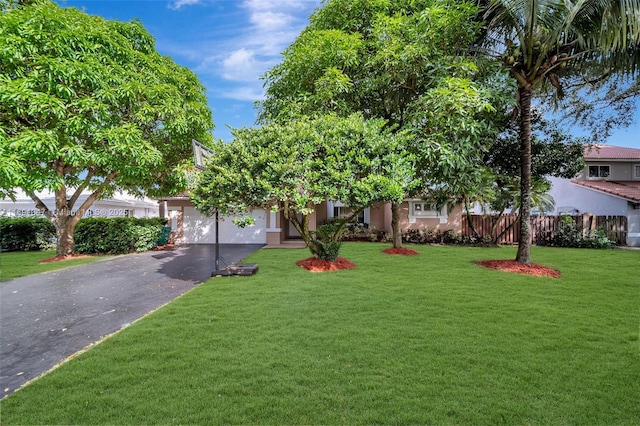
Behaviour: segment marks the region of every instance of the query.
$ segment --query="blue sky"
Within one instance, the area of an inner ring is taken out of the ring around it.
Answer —
[[[135,18],[140,19],[147,30],[155,37],[157,50],[162,54],[172,57],[174,61],[194,71],[207,89],[207,96],[216,126],[214,137],[228,141],[232,140],[228,127],[254,126],[256,114],[253,102],[262,98],[264,92],[260,75],[281,61],[281,54],[307,24],[309,15],[321,4],[321,0],[85,0],[60,0],[60,5],[82,9],[88,13],[122,21],[129,21]],[[617,130],[608,143],[612,145],[640,148],[640,111],[636,111],[634,127]]]
[[[282,60],[281,54],[308,23],[308,16],[321,4],[320,0],[127,0],[68,0],[58,2],[61,6],[83,9],[89,14],[122,21],[128,21],[139,17],[147,31],[156,39],[156,48],[161,54],[171,56],[176,63],[187,67],[197,74],[200,80],[207,89],[207,96],[215,124],[214,137],[228,141],[232,140],[228,127],[254,126],[256,115],[254,101],[261,99],[263,94],[261,75]]]

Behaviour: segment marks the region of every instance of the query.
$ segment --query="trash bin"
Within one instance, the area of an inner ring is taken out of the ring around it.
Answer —
[[[162,233],[157,243],[157,246],[163,246],[167,244],[168,242],[170,233],[172,228],[168,226],[164,226],[162,229]]]

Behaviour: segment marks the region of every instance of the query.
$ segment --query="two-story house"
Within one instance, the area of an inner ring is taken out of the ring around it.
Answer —
[[[585,148],[584,157],[586,164],[585,169],[573,179],[551,178],[552,186],[550,194],[555,200],[557,214],[567,213],[574,214],[591,213],[595,215],[611,215],[626,216],[628,221],[627,245],[636,247],[640,247],[640,149],[602,145],[593,145]]]

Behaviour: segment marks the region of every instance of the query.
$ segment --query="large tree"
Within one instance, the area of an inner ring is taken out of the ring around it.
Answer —
[[[0,152],[9,167],[0,174],[3,195],[10,195],[13,186],[18,185],[34,200],[37,206],[55,225],[57,233],[57,256],[70,255],[73,250],[73,230],[81,217],[94,201],[124,191],[139,196],[168,194],[185,187],[182,171],[190,158],[191,140],[210,141],[213,122],[206,100],[204,88],[192,72],[156,52],[153,39],[139,22],[118,22],[92,16],[73,8],[61,8],[47,0],[15,5],[9,5],[0,15]],[[55,209],[49,209],[36,194],[43,189],[55,192]],[[90,193],[82,205],[76,205],[82,192]]]
[[[475,38],[479,26],[471,19],[477,11],[471,4],[457,1],[423,0],[357,0],[353,1],[329,0],[312,15],[310,24],[284,53],[284,60],[265,74],[266,98],[260,105],[260,122],[286,121],[299,114],[330,112],[345,115],[358,111],[366,118],[383,118],[394,131],[413,131],[413,139],[405,148],[416,156],[417,162],[414,177],[422,180],[422,187],[407,188],[406,195],[421,196],[425,187],[459,174],[467,167],[472,167],[483,147],[489,132],[490,93],[471,80],[479,75],[476,66],[464,58],[463,54]],[[392,203],[392,225],[395,247],[401,246],[398,203]]]
[[[496,244],[502,236],[493,233],[500,221],[501,216],[506,210],[517,211],[520,205],[519,131],[519,124],[505,116],[503,123],[503,129],[491,144],[491,148],[480,157],[475,168],[467,170],[465,174],[449,176],[446,181],[432,189],[429,195],[430,200],[437,204],[452,203],[461,203],[464,207],[470,228],[475,237],[486,237],[486,235],[478,235],[473,227],[472,214],[474,208],[479,204],[483,211],[491,215],[493,219],[493,229],[490,234]],[[584,167],[583,151],[587,138],[574,137],[564,131],[557,121],[545,119],[541,109],[534,109],[532,113],[532,184],[531,193],[532,205],[541,211],[547,212],[553,209],[554,201],[548,193],[551,187],[550,177],[574,178]]]
[[[201,175],[196,188],[191,191],[191,198],[198,210],[210,216],[217,212],[223,215],[242,214],[254,209],[283,211],[284,217],[294,225],[315,257],[335,261],[340,243],[341,229],[365,208],[379,202],[400,202],[411,179],[412,159],[403,149],[403,133],[392,133],[385,125],[384,120],[366,120],[359,114],[342,117],[332,114],[324,114],[317,117],[300,117],[287,123],[271,123],[256,129],[234,129],[234,142],[226,144],[221,142],[214,146],[215,154],[207,161],[207,168]],[[317,205],[326,200],[341,201],[352,208],[352,217],[337,218],[334,223],[311,230],[309,220]]]
[[[531,206],[530,198],[531,180],[531,108],[533,95],[546,83],[551,84],[561,96],[563,88],[561,78],[563,73],[573,68],[580,70],[606,69],[606,75],[638,73],[637,53],[640,42],[640,0],[582,0],[578,1],[562,0],[478,0],[484,8],[483,19],[486,25],[482,42],[508,70],[518,85],[517,95],[519,124],[520,198],[520,238],[516,260],[525,264],[530,263],[530,228],[529,221]]]
[[[561,99],[552,98],[548,100],[558,105],[558,116],[562,123],[568,126],[579,126],[590,135],[591,143],[604,145],[615,130],[627,127],[633,124],[637,111],[640,94],[640,78],[633,79],[626,75],[614,74],[609,79],[607,74],[603,79],[603,74],[594,71],[586,75],[576,75],[568,80],[565,97]],[[640,54],[638,57],[638,63],[640,63]]]
[[[544,213],[552,210],[555,202],[548,193],[551,188],[549,177],[573,178],[585,167],[584,156],[585,138],[573,137],[561,128],[558,122],[546,119],[540,109],[533,109],[532,113],[531,164],[531,188],[530,193],[531,205]],[[483,163],[493,176],[491,188],[492,196],[486,203],[494,217],[494,229],[498,225],[500,216],[505,210],[518,211],[521,205],[520,191],[519,124],[510,119],[489,152],[485,153]],[[493,229],[491,233],[496,244],[502,235],[495,235]]]

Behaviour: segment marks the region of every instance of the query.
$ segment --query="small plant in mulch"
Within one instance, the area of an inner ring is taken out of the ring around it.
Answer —
[[[536,276],[558,278],[562,277],[559,271],[534,263],[524,264],[514,260],[488,260],[486,261],[476,261],[474,263],[480,266],[491,269],[514,273]]]
[[[337,257],[335,261],[331,261],[310,257],[296,262],[297,265],[312,272],[321,272],[343,270],[353,269],[357,266],[349,261],[341,257]]]

